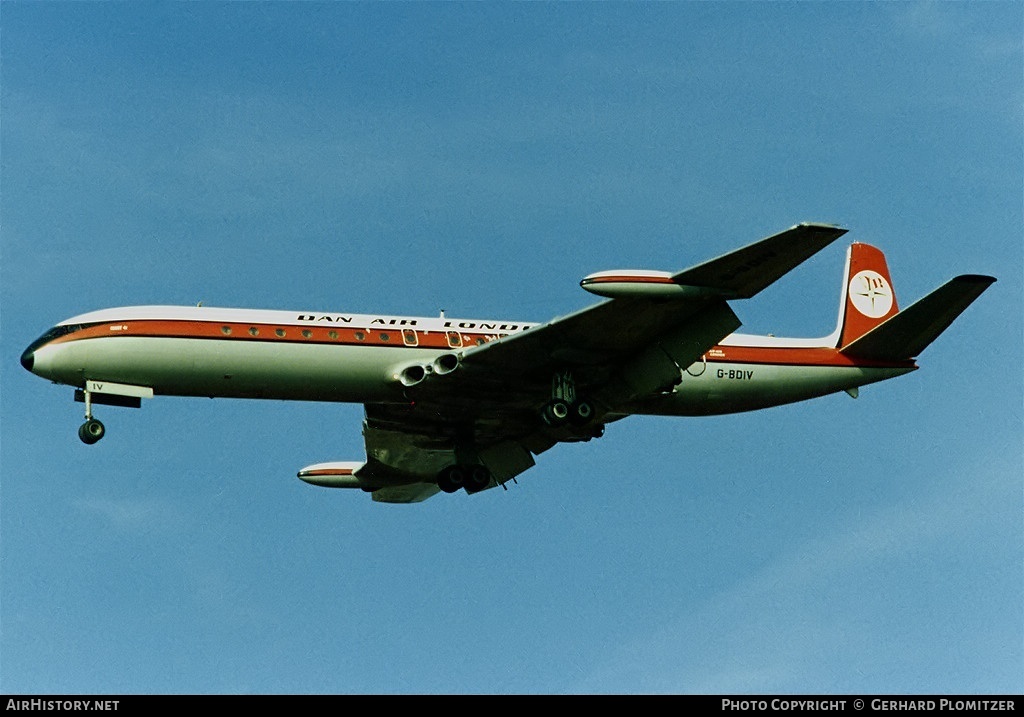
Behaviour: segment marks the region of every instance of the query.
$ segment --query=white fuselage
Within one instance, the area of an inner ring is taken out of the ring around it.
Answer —
[[[436,360],[538,326],[527,322],[384,316],[315,312],[264,311],[199,307],[127,307],[84,314],[61,323],[27,348],[21,362],[33,372],[59,383],[83,388],[86,381],[106,381],[152,388],[155,395],[172,395],[348,402],[403,402],[402,370],[409,365],[428,366]],[[614,412],[674,415],[702,415],[752,410],[811,398],[890,378],[916,369],[913,362],[883,364],[853,360],[839,353],[829,338],[814,341],[733,335],[723,340],[684,372],[674,391],[638,399]]]

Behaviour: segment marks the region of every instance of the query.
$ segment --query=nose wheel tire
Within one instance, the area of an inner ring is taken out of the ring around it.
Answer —
[[[102,439],[105,434],[105,427],[98,419],[87,419],[80,427],[78,431],[79,437],[83,443],[90,445],[95,443]]]

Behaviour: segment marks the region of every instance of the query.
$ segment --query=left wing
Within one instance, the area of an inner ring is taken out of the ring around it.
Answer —
[[[670,389],[680,380],[681,372],[741,324],[726,301],[751,297],[846,232],[843,228],[821,224],[801,224],[755,243],[665,278],[680,290],[670,296],[626,295],[604,301],[530,329],[461,352],[458,369],[443,375],[434,375],[405,391],[406,404],[367,404],[364,430],[368,462],[355,473],[377,501],[415,502],[437,493],[437,474],[453,464],[485,466],[491,479],[476,490],[503,484],[534,464],[533,457],[559,442],[587,440],[602,433],[604,424],[624,417],[619,408],[631,399]],[[551,425],[540,419],[542,409],[556,391],[555,384],[575,395],[587,396],[595,412],[585,425]]]
[[[423,501],[439,492],[437,477],[442,470],[453,465],[482,465],[487,467],[487,481],[472,487],[473,492],[503,484],[534,465],[533,453],[524,445],[526,436],[512,424],[500,424],[508,435],[487,428],[487,417],[466,415],[448,420],[432,419],[416,407],[404,405],[367,404],[363,431],[368,461],[354,472],[364,490],[371,490],[374,501],[403,503]],[[538,453],[553,445],[553,441],[543,445],[532,442],[532,448]]]

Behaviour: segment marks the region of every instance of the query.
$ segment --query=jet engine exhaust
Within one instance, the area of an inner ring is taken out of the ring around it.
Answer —
[[[428,371],[426,366],[418,364],[414,364],[404,368],[398,375],[398,379],[403,386],[408,387],[415,386],[424,380]]]
[[[451,352],[437,357],[432,364],[434,373],[441,375],[447,374],[452,372],[459,366],[460,362],[459,356]]]

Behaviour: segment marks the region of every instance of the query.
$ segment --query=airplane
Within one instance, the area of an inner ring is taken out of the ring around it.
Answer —
[[[678,272],[629,270],[603,271],[586,276],[579,285],[603,300],[545,323],[417,317],[309,311],[293,312],[204,307],[140,306],[99,310],[62,321],[31,343],[20,357],[24,369],[75,389],[75,399],[86,404],[79,439],[92,445],[105,436],[105,426],[92,414],[95,404],[140,407],[142,399],[165,395],[363,403],[366,460],[319,463],[302,468],[296,477],[315,486],[360,489],[380,503],[417,503],[441,492],[473,494],[505,484],[536,464],[534,457],[561,442],[587,441],[602,436],[607,426],[630,415],[701,416],[756,410],[841,392],[857,398],[859,387],[916,371],[916,357],[997,279],[982,275],[959,275],[901,312],[883,252],[868,244],[854,242],[848,250],[835,332],[817,340],[735,334],[741,323],[728,302],[751,298],[848,231],[830,224],[802,223],[737,250]]]

